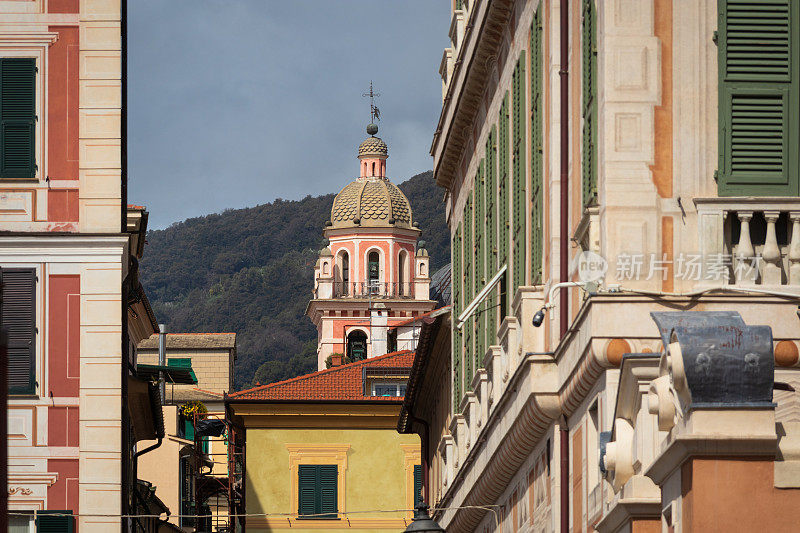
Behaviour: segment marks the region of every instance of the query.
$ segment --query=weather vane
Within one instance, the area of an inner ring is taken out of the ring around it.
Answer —
[[[380,121],[380,111],[378,107],[374,105],[374,98],[381,97],[380,93],[374,92],[373,89],[373,84],[370,80],[370,88],[368,93],[363,93],[362,97],[370,97],[370,103],[371,123],[373,123],[377,120]]]

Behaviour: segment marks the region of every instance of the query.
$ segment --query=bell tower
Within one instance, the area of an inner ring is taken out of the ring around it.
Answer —
[[[423,241],[417,241],[421,231],[413,219],[412,210],[407,197],[386,177],[387,145],[377,134],[378,126],[371,122],[367,127],[368,136],[358,147],[359,170],[358,177],[342,189],[334,199],[330,220],[322,232],[330,243],[321,252],[314,271],[314,297],[308,304],[307,313],[318,329],[318,369],[339,363],[339,354],[346,361],[353,361],[385,354],[396,349],[388,335],[390,327],[432,310],[436,303],[429,298],[429,258]],[[374,119],[376,109],[371,105]]]

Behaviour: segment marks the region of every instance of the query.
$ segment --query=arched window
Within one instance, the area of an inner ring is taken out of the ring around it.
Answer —
[[[374,162],[372,162],[372,176],[375,176],[376,174],[376,163]]]
[[[340,285],[338,292],[339,295],[345,296],[349,294],[349,256],[348,252],[343,250],[339,252],[338,256],[337,273],[339,277],[338,281]]]
[[[367,282],[370,293],[377,293],[380,288],[380,256],[377,250],[373,250],[368,254],[367,277]]]
[[[405,250],[401,250],[398,257],[398,295],[401,296],[407,295],[409,291],[407,275],[407,269],[406,264],[408,255]]]
[[[367,336],[365,332],[360,330],[354,330],[347,335],[347,352],[346,356],[353,362],[362,360],[367,358]]]

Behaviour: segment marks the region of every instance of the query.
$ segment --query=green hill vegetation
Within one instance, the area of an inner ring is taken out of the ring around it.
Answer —
[[[236,332],[238,352],[235,371],[236,389],[281,380],[316,370],[316,329],[304,313],[313,288],[313,269],[320,249],[326,245],[321,231],[329,217],[334,194],[293,201],[278,199],[271,203],[188,219],[161,230],[148,231],[146,250],[140,268],[140,277],[159,321],[167,324],[170,332]],[[449,235],[445,223],[441,192],[435,185],[430,171],[415,176],[399,185],[411,204],[415,221],[419,222],[430,255],[432,272],[449,262]]]

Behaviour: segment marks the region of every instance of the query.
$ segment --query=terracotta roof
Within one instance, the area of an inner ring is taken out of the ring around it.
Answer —
[[[127,207],[130,209],[134,209],[143,210],[147,208],[144,206],[132,204],[127,204]]]
[[[292,400],[303,401],[312,400],[367,401],[402,401],[401,397],[364,396],[362,371],[365,367],[386,368],[411,368],[414,358],[414,352],[404,350],[308,374],[287,380],[233,393],[227,396],[228,400]]]
[[[199,349],[218,348],[231,349],[235,348],[236,337],[236,333],[167,333],[167,349]],[[158,334],[156,333],[145,339],[140,342],[137,349],[158,349]]]

